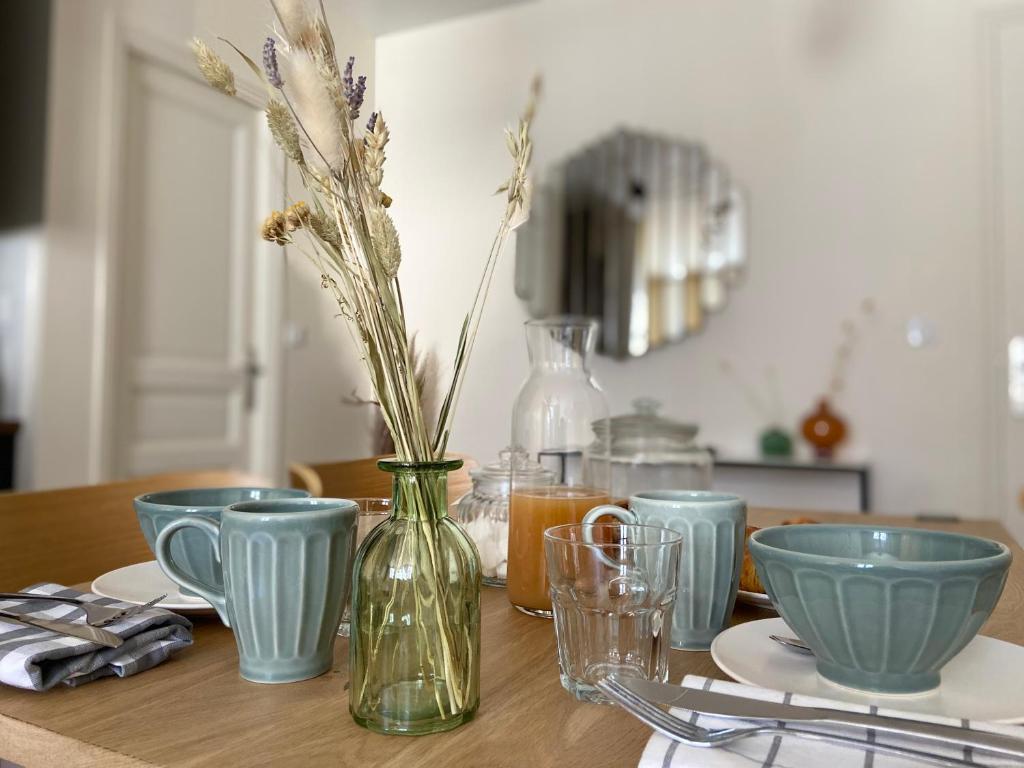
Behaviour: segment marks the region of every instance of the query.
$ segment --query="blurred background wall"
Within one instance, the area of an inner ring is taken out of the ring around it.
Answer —
[[[453,350],[465,304],[449,288],[475,276],[486,253],[501,199],[487,197],[507,172],[500,132],[522,106],[531,75],[542,72],[545,90],[536,126],[534,168],[539,170],[621,125],[702,141],[749,189],[751,217],[749,275],[700,335],[626,364],[599,357],[596,372],[616,412],[627,412],[637,393],[662,399],[666,414],[700,424],[701,438],[731,455],[754,455],[762,420],[719,366],[723,359],[757,388],[766,388],[765,367],[777,370],[789,424],[795,425],[826,387],[843,319],[856,319],[862,299],[871,297],[878,309],[863,325],[838,405],[853,429],[842,457],[869,459],[875,467],[877,509],[981,515],[991,492],[991,322],[987,314],[991,277],[983,252],[981,155],[983,99],[978,42],[981,1],[686,0],[682,1],[547,0],[384,37],[377,41],[377,97],[394,129],[386,182],[404,247],[403,279],[417,285],[408,302],[414,322],[445,356]],[[496,453],[508,438],[511,402],[527,369],[521,304],[511,292],[513,261],[509,252],[499,269],[458,415],[453,444],[483,459]],[[918,350],[907,345],[906,323],[916,315],[930,320],[934,342]]]
[[[599,357],[595,370],[618,414],[641,394],[662,400],[664,415],[700,424],[702,441],[731,457],[752,456],[767,416],[752,407],[739,382],[764,393],[771,368],[781,391],[785,424],[793,428],[827,386],[843,322],[856,319],[860,332],[836,408],[848,419],[852,433],[839,458],[872,463],[879,511],[989,515],[1005,506],[1005,477],[998,468],[1005,416],[1005,346],[995,318],[1000,271],[992,260],[993,198],[989,23],[995,15],[1021,12],[1015,0],[635,0],[627,5],[609,0],[447,0],[443,3],[327,0],[340,50],[355,55],[371,86],[367,102],[383,109],[393,132],[384,179],[403,244],[407,307],[422,344],[449,360],[499,215],[500,199],[490,196],[509,168],[500,132],[520,111],[533,73],[544,75],[544,93],[535,132],[536,173],[623,125],[703,142],[747,188],[750,199],[750,269],[725,310],[698,335],[627,364]],[[97,223],[108,201],[102,147],[117,91],[110,78],[111,52],[120,38],[184,54],[189,38],[226,36],[253,53],[268,30],[248,0],[42,0],[21,4],[3,0],[19,33],[2,52],[32,77],[18,79],[10,99],[19,119],[3,122],[12,153],[0,228],[0,417],[21,418],[19,487],[49,487],[105,479],[96,448],[101,443],[102,321],[112,299],[104,293],[104,235]],[[281,455],[289,460],[335,460],[370,454],[369,410],[348,401],[368,394],[350,338],[311,268],[294,252],[287,259],[281,332]],[[513,254],[511,247],[498,268],[451,445],[487,462],[508,442],[511,402],[527,370],[522,305],[512,292]],[[910,321],[923,321],[929,336],[917,349],[907,342]],[[302,196],[298,185],[281,176],[280,203]],[[870,318],[859,315],[865,298],[876,307]]]

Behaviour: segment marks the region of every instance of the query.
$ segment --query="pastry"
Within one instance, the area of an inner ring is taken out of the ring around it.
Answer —
[[[754,562],[751,556],[747,541],[752,533],[758,529],[757,527],[748,525],[746,528],[744,540],[744,552],[739,587],[740,590],[751,592],[761,593],[766,592],[757,575]]]
[[[747,541],[752,533],[760,528],[748,525],[745,530],[744,547],[744,554],[740,579],[739,589],[744,591],[762,593],[766,591],[757,574],[753,559],[751,555]],[[781,525],[806,524],[814,524],[818,521],[804,517],[797,517],[783,521]]]

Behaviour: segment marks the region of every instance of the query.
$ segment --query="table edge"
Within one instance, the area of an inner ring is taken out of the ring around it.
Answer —
[[[19,719],[0,712],[0,757],[25,768],[53,765],[58,762],[65,768],[94,768],[99,765],[108,768],[138,768],[155,764],[99,745],[77,739]]]

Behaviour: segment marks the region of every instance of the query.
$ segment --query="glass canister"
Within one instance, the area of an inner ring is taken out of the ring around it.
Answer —
[[[506,587],[509,529],[509,495],[511,475],[514,465],[521,481],[532,478],[531,482],[539,487],[548,486],[552,484],[552,473],[530,460],[526,453],[508,448],[500,452],[498,461],[470,471],[473,484],[472,490],[456,502],[453,514],[477,545],[481,560],[483,583],[491,586]]]
[[[563,316],[527,322],[525,327],[531,370],[513,405],[512,447],[550,472],[550,478],[540,484],[535,473],[525,472],[513,465],[511,474],[507,586],[510,601],[519,609],[531,615],[551,617],[551,600],[543,547],[543,532],[553,526],[580,522],[587,511],[600,504],[609,503],[607,466],[585,460],[589,450],[605,454],[602,437],[595,433],[593,425],[609,419],[606,397],[592,376],[590,364],[596,344],[597,322],[587,318]]]
[[[658,415],[662,403],[650,398],[638,398],[633,403],[636,413],[614,417],[592,425],[599,438],[587,457],[593,473],[606,475],[609,479],[609,489],[613,498],[627,497],[639,491],[664,490],[707,490],[711,488],[713,473],[713,454],[694,442],[698,429],[695,425],[676,422]]]

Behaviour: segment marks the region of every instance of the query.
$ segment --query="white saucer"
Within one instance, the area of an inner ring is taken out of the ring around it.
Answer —
[[[766,593],[761,593],[742,590],[737,590],[737,601],[745,604],[771,610],[775,609],[769,597]]]
[[[911,712],[1002,723],[1020,723],[1024,721],[1024,647],[980,635],[942,669],[940,686],[932,692],[909,695],[891,695],[862,692],[828,682],[817,673],[813,656],[787,649],[768,637],[772,635],[795,635],[781,617],[748,622],[734,626],[718,635],[711,645],[712,657],[721,670],[739,682],[757,686],[861,704],[872,704]]]
[[[214,610],[211,604],[201,597],[182,594],[178,585],[169,579],[154,560],[120,568],[102,575],[92,582],[91,591],[98,595],[130,603],[142,604],[161,594],[167,594],[166,599],[157,604],[158,607],[178,612],[209,612]]]

